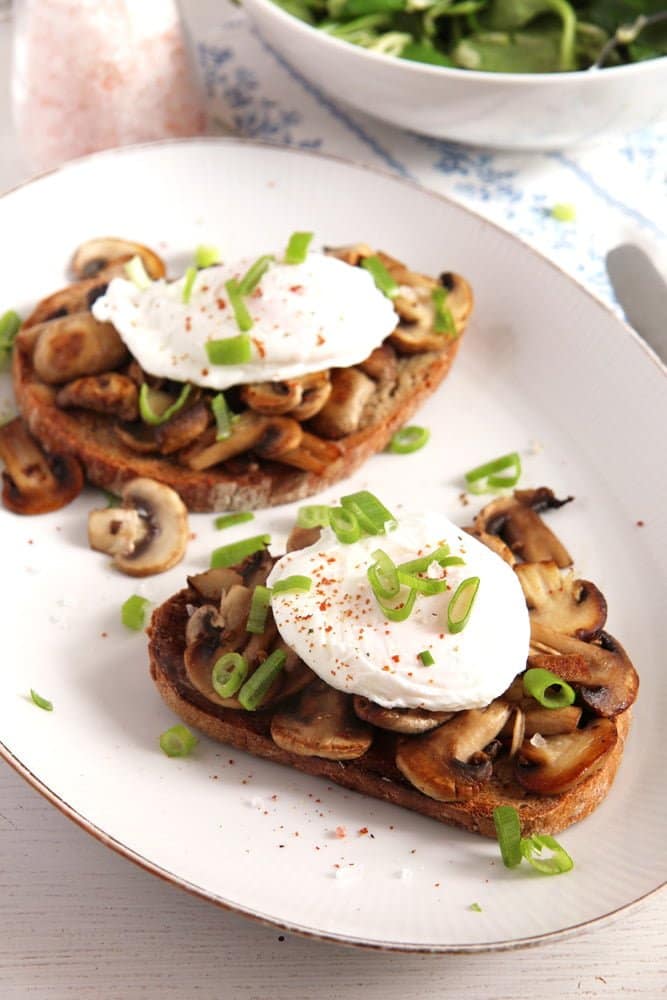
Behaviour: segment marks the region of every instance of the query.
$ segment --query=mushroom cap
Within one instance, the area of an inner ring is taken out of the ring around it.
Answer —
[[[313,418],[312,425],[315,432],[327,438],[338,439],[358,431],[366,404],[375,391],[375,382],[355,366],[347,368],[338,368],[333,370],[331,374],[330,392],[324,405]]]
[[[599,589],[591,582],[574,578],[572,574],[562,575],[554,560],[539,562],[528,562],[517,564],[515,569],[525,595],[530,614],[531,623],[542,623],[566,635],[573,636],[583,641],[588,641],[598,635],[605,625],[607,614],[607,603]]]
[[[22,418],[18,417],[0,427],[0,456],[6,467],[2,474],[3,482],[2,502],[6,508],[17,514],[29,515],[46,513],[61,509],[77,497],[84,487],[84,477],[82,467],[74,457],[63,455],[47,455],[30,434]]]
[[[128,481],[122,491],[122,507],[93,511],[89,514],[89,535],[92,547],[113,554],[113,563],[120,571],[132,576],[142,577],[166,571],[180,561],[185,551],[188,537],[188,525],[187,510],[179,496],[172,488],[149,478],[139,477]],[[127,528],[122,547],[116,538],[121,523]]]
[[[598,716],[615,717],[632,705],[636,698],[639,686],[639,677],[625,650],[615,638],[604,631],[592,642],[584,642],[561,633],[541,623],[531,623],[531,649],[539,653],[563,655],[545,656],[541,666],[545,665],[563,679],[578,686],[580,699]]]
[[[516,555],[526,562],[555,561],[559,569],[572,565],[572,558],[557,537],[539,516],[538,511],[561,506],[573,498],[558,500],[549,488],[540,487],[532,490],[515,490],[513,495],[497,498],[483,508],[475,519],[473,527],[475,531],[498,535]]]
[[[357,718],[352,710],[351,697],[317,680],[308,685],[302,693],[296,707],[289,711],[277,712],[271,720],[271,737],[278,747],[301,756],[314,756],[334,760],[347,760],[359,758],[369,749],[373,736],[371,728]]]
[[[90,312],[83,311],[59,317],[44,325],[36,341],[33,357],[33,365],[39,378],[48,384],[63,384],[81,376],[98,374],[114,368],[127,358],[129,352],[112,324],[99,322]]]
[[[459,712],[449,721],[427,734],[404,740],[397,750],[396,765],[401,772],[421,793],[439,801],[460,801],[472,798],[491,777],[493,766],[490,757],[484,750],[503,728],[513,710],[509,703],[498,698],[484,709],[474,709]]]
[[[166,272],[164,263],[158,255],[144,245],[114,237],[100,237],[86,241],[77,248],[72,258],[70,266],[74,277],[78,279],[94,278],[102,270],[117,261],[126,261],[135,256],[140,257],[149,276],[154,280],[165,276]]]
[[[523,743],[515,764],[515,775],[520,784],[528,791],[542,795],[560,794],[575,786],[602,766],[606,758],[616,744],[618,737],[616,725],[612,719],[597,718],[583,728],[569,733],[546,737],[537,744],[528,740]]]
[[[65,384],[56,394],[56,404],[61,408],[78,407],[101,413],[115,416],[124,421],[132,421],[138,418],[138,395],[136,383],[127,376],[120,373],[111,371],[100,374],[81,376]]]
[[[383,729],[406,734],[418,734],[432,730],[452,718],[453,712],[432,712],[418,708],[385,708],[362,696],[356,695],[352,698],[355,714],[362,720]]]

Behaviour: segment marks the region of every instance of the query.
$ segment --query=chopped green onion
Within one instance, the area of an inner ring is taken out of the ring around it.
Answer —
[[[475,912],[482,912],[482,908],[477,902],[473,902],[468,908],[470,911]]]
[[[232,430],[232,424],[234,416],[229,408],[224,394],[221,392],[215,395],[211,401],[211,407],[216,423],[216,441],[225,440],[231,436]]]
[[[284,262],[291,265],[301,264],[305,261],[310,243],[313,237],[313,232],[294,232],[290,237],[285,254]]]
[[[246,627],[246,631],[251,633],[260,635],[264,633],[266,625],[266,620],[271,600],[272,593],[271,589],[263,585],[256,585],[253,591]]]
[[[410,425],[400,429],[393,434],[389,442],[387,450],[393,453],[400,454],[407,454],[415,452],[419,450],[426,445],[430,437],[430,433],[428,429],[415,425]]]
[[[263,255],[254,262],[243,277],[238,284],[238,290],[241,295],[246,296],[250,295],[255,289],[268,269],[270,265],[276,259],[271,255]]]
[[[392,298],[396,296],[399,290],[399,286],[380,259],[376,255],[366,257],[361,260],[361,267],[368,271],[373,279],[377,288],[387,297]]]
[[[397,606],[393,607],[389,607],[378,600],[378,603],[383,613],[388,620],[396,622],[406,621],[413,609],[418,591],[411,589],[405,601]]]
[[[211,364],[222,365],[234,365],[248,363],[252,357],[251,340],[246,332],[239,335],[222,339],[207,341],[205,345],[207,356]]]
[[[418,657],[421,661],[424,666],[430,666],[434,665],[435,661],[430,651],[428,650],[424,650],[418,654]]]
[[[402,563],[397,566],[398,570],[409,574],[424,573],[435,562],[442,566],[445,560],[454,557],[449,557],[449,546],[445,545],[437,548],[431,553],[413,560]]]
[[[478,494],[491,491],[496,488],[512,488],[518,481],[521,474],[521,461],[518,452],[512,452],[499,457],[472,469],[465,473],[465,481],[470,492]],[[502,476],[496,475],[509,469],[513,471],[508,475]]]
[[[519,815],[516,809],[511,806],[499,806],[494,809],[493,816],[497,837],[504,865],[508,868],[517,867],[521,862],[522,857],[521,848],[521,831]]]
[[[354,513],[342,507],[334,507],[330,509],[329,520],[330,525],[336,536],[339,541],[344,544],[350,544],[358,541],[361,536],[361,528],[358,520]]]
[[[449,292],[444,287],[438,286],[432,292],[432,300],[434,307],[434,329],[436,333],[445,334],[453,338],[457,337],[457,331],[454,319],[450,309],[445,303]]]
[[[312,586],[312,579],[303,575],[292,575],[276,582],[273,587],[273,594],[284,593],[306,593],[310,591]]]
[[[149,425],[156,426],[163,424],[182,409],[190,394],[192,387],[191,383],[186,383],[183,387],[177,399],[160,414],[155,413],[150,402],[150,387],[144,382],[141,386],[139,394],[139,409],[142,420]]]
[[[211,675],[211,684],[216,693],[222,698],[229,698],[236,694],[247,676],[249,667],[245,658],[237,652],[228,652],[220,657],[214,664]]]
[[[449,632],[453,634],[460,633],[465,627],[470,617],[480,582],[480,577],[469,577],[461,582],[454,593],[449,603],[447,611],[447,623]]]
[[[520,844],[521,855],[539,872],[546,875],[554,875],[564,873],[571,870],[574,866],[573,860],[560,844],[552,837],[548,835],[534,835],[527,838],[522,838]],[[544,847],[553,852],[551,857],[540,858],[534,856],[535,852],[540,855]]]
[[[390,599],[395,597],[399,594],[400,588],[399,576],[396,566],[389,556],[383,550],[379,549],[372,552],[372,557],[375,561],[367,568],[367,576],[376,598],[381,599]]]
[[[17,335],[21,325],[21,319],[17,312],[13,310],[9,310],[0,317],[0,369],[4,368],[8,362],[13,347],[14,341]]]
[[[387,508],[369,491],[361,491],[341,498],[341,506],[355,515],[362,529],[371,535],[384,534],[388,525],[395,523],[395,518]]]
[[[556,203],[551,209],[549,215],[555,220],[561,222],[572,222],[576,220],[576,209],[574,205],[566,203]]]
[[[224,284],[234,313],[237,325],[242,332],[246,332],[254,326],[253,321],[243,299],[239,284],[235,279],[230,279]],[[212,343],[221,343],[219,341]]]
[[[331,508],[324,505],[306,505],[299,508],[297,513],[296,526],[303,528],[324,527],[329,525]]]
[[[557,675],[545,669],[539,668],[530,668],[523,674],[523,688],[525,694],[534,698],[543,707],[553,709],[570,706],[575,702],[575,690]]]
[[[243,685],[238,694],[238,699],[244,709],[254,711],[261,703],[285,665],[286,659],[286,653],[281,649],[275,649]]]
[[[254,514],[251,512],[237,512],[218,516],[214,521],[214,527],[219,530],[225,529],[239,524],[248,522],[254,519]]]
[[[185,726],[181,724],[177,724],[161,734],[159,738],[159,746],[168,757],[184,757],[189,755],[198,743],[197,737]]]
[[[146,271],[143,260],[140,256],[136,255],[125,264],[125,271],[127,278],[141,290],[145,290],[151,286],[152,281]]]
[[[444,579],[430,579],[407,573],[398,569],[398,579],[401,584],[415,590],[419,593],[429,596],[444,592],[448,586]]]
[[[225,568],[241,562],[246,558],[264,549],[271,541],[271,536],[267,534],[255,536],[215,549],[211,556],[211,568]]]
[[[221,262],[221,253],[217,247],[210,245],[200,245],[195,248],[194,259],[196,268],[201,269],[207,268]]]
[[[185,274],[185,278],[182,291],[182,301],[185,305],[190,303],[192,293],[195,281],[197,277],[197,269],[193,266],[187,268]]]
[[[144,628],[145,620],[146,610],[150,602],[145,598],[135,594],[127,599],[121,606],[121,620],[123,625],[132,630],[139,631]]]
[[[53,703],[39,695],[34,689],[30,689],[31,699],[36,706],[46,711],[53,711]]]

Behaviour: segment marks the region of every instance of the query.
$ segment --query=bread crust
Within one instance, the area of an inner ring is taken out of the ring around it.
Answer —
[[[408,783],[394,764],[397,734],[377,730],[373,744],[363,757],[343,762],[299,756],[279,748],[270,737],[271,710],[245,712],[212,705],[188,683],[184,666],[185,628],[188,616],[187,604],[198,602],[195,592],[187,588],[174,595],[154,611],[148,631],[151,676],[167,706],[185,722],[226,745],[324,779],[341,786],[417,812],[443,823],[494,838],[493,809],[499,805],[512,805],[519,813],[523,835],[554,834],[581,820],[597,807],[610,789],[620,764],[631,718],[629,709],[616,718],[619,740],[599,769],[573,788],[559,795],[539,796],[528,793],[509,777],[500,779],[496,774],[475,798],[464,802],[440,802],[425,796]]]
[[[242,456],[208,470],[194,472],[167,456],[140,455],[123,443],[114,432],[112,418],[85,410],[63,410],[55,404],[56,391],[38,378],[33,367],[29,336],[24,341],[19,334],[13,356],[13,381],[17,404],[33,435],[51,452],[72,455],[80,460],[91,483],[120,495],[124,483],[136,477],[149,477],[170,486],[178,492],[186,505],[193,512],[254,509],[302,500],[349,476],[371,456],[384,449],[393,433],[404,424],[447,375],[458,351],[461,337],[449,340],[441,351],[398,357],[397,377],[389,392],[380,382],[366,406],[367,419],[362,429],[336,442],[340,449],[340,457],[329,465],[324,473],[307,472],[275,462]]]

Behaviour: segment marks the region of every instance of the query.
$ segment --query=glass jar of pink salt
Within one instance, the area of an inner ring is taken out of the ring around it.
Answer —
[[[73,157],[111,147],[169,137],[201,134],[205,128],[203,94],[183,29],[176,0],[15,0],[15,27],[12,91],[15,125],[19,142],[30,167],[37,171],[49,169]]]

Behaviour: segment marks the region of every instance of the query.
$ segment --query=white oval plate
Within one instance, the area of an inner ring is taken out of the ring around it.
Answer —
[[[202,740],[190,759],[167,759],[157,747],[157,736],[176,720],[162,704],[148,676],[144,636],[127,632],[119,622],[119,605],[136,590],[157,602],[182,586],[186,573],[206,566],[210,550],[222,542],[210,515],[192,516],[193,539],[183,565],[141,584],[113,572],[104,557],[86,548],[86,515],[101,495],[92,489],[61,513],[24,519],[0,510],[4,586],[1,606],[0,751],[64,812],[118,851],[180,886],[235,910],[298,932],[371,947],[442,951],[508,947],[559,935],[620,911],[655,890],[664,881],[666,864],[664,773],[667,769],[665,645],[665,497],[664,432],[667,421],[664,370],[634,334],[572,280],[522,243],[457,204],[375,171],[311,154],[232,141],[200,140],[124,150],[84,159],[8,194],[0,203],[2,306],[24,309],[62,283],[71,249],[93,235],[115,234],[146,242],[164,253],[174,267],[182,265],[199,242],[217,243],[228,257],[279,248],[294,229],[314,229],[321,244],[368,240],[427,272],[456,269],[472,281],[476,310],[453,374],[417,417],[433,434],[427,449],[410,456],[377,455],[344,488],[372,487],[389,505],[433,505],[465,524],[472,511],[460,502],[462,471],[497,454],[519,448],[525,460],[524,484],[545,484],[577,498],[550,521],[574,554],[581,575],[597,582],[609,600],[609,629],[629,648],[643,679],[634,725],[619,777],[607,801],[589,818],[560,837],[576,861],[573,873],[554,879],[502,868],[496,844]],[[255,524],[231,529],[224,540],[269,530],[279,551],[295,512],[291,507],[258,513]],[[30,687],[52,700],[55,711],[45,714],[28,700]]]

